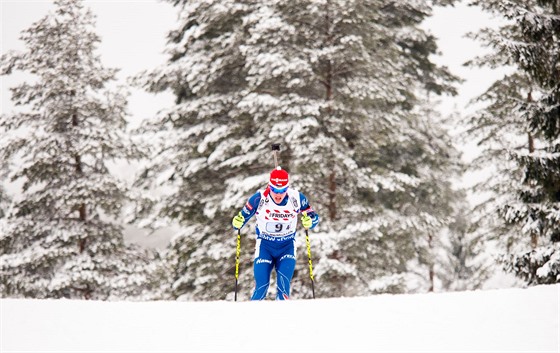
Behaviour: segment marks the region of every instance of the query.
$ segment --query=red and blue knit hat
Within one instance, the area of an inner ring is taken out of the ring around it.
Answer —
[[[288,172],[278,167],[271,171],[269,181],[269,187],[272,192],[277,193],[283,193],[287,191],[289,184],[289,177]]]

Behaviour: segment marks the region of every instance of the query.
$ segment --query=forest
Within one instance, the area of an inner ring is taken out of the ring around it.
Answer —
[[[514,275],[523,286],[560,283],[560,4],[558,0],[469,0],[468,4],[503,18],[505,24],[469,34],[490,51],[464,63],[470,67],[511,68],[476,99],[480,108],[474,114],[445,116],[434,109],[433,101],[455,95],[462,79],[432,59],[438,51],[436,38],[421,27],[436,6],[453,6],[458,0],[323,0],[319,1],[269,0],[265,1],[167,0],[177,11],[177,21],[170,24],[165,46],[166,63],[129,76],[126,84],[153,94],[172,93],[173,103],[133,129],[129,121],[127,87],[112,86],[119,68],[105,67],[97,49],[101,40],[96,31],[96,18],[83,0],[55,0],[53,10],[20,34],[26,49],[1,52],[0,67],[2,77],[23,71],[34,77],[11,88],[11,101],[22,110],[0,114],[0,290],[3,298],[71,298],[105,300],[232,300],[234,295],[236,235],[230,222],[256,190],[264,188],[274,164],[270,144],[281,144],[278,163],[290,173],[291,183],[304,192],[322,220],[310,234],[317,297],[349,297],[391,293],[479,290],[493,273],[500,270]],[[163,228],[174,230],[166,249],[152,249],[125,242],[123,232],[128,225],[155,232]],[[293,298],[312,297],[303,230],[298,233],[298,260],[292,286]],[[251,279],[255,231],[253,224],[242,228],[239,276]],[[464,141],[475,141],[482,151],[472,163],[464,164],[449,127],[461,127]],[[113,165],[133,161],[143,166],[131,183],[119,177]],[[455,182],[472,171],[485,171],[486,177],[468,190]],[[5,185],[16,182],[22,187],[16,195],[7,191]],[[469,203],[468,193],[485,195],[478,204]],[[242,293],[250,292],[252,281],[240,282]]]

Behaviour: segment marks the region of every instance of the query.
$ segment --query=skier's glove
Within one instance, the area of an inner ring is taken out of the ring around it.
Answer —
[[[303,215],[301,219],[303,227],[306,229],[309,229],[312,225],[312,218],[307,215],[307,212],[303,212]]]
[[[245,219],[241,212],[239,212],[239,214],[234,217],[232,221],[232,224],[235,229],[239,229],[244,225]]]

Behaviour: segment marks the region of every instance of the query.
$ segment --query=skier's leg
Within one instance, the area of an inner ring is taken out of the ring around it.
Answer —
[[[277,293],[276,300],[284,300],[289,299],[291,286],[291,282],[295,268],[296,263],[296,259],[295,240],[288,242],[283,250],[283,253],[279,259],[276,267],[277,273]]]
[[[256,244],[255,256],[254,263],[254,272],[255,288],[251,298],[251,300],[264,300],[268,291],[270,279],[270,275],[273,267],[272,256],[263,244],[261,239],[257,239]]]

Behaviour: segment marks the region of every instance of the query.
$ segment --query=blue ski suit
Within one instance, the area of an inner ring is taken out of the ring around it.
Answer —
[[[267,296],[272,269],[276,268],[277,280],[277,300],[284,300],[290,297],[290,286],[296,263],[296,253],[295,242],[297,221],[299,213],[306,212],[312,219],[311,230],[319,223],[319,216],[312,209],[305,195],[294,189],[289,189],[281,202],[277,205],[269,193],[268,188],[263,191],[259,191],[250,197],[241,212],[245,219],[244,226],[252,216],[256,215],[257,224],[256,229],[256,245],[254,261],[254,270],[255,288],[250,300],[263,300]]]

